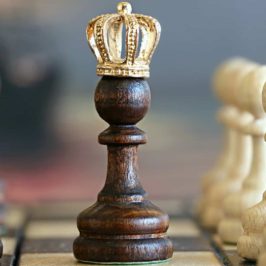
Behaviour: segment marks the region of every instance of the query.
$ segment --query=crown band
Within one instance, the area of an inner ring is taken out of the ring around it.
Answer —
[[[98,65],[97,68],[97,75],[102,76],[106,75],[109,76],[125,77],[148,78],[150,75],[149,70],[149,66],[132,66],[132,67],[125,65],[124,66],[118,65],[116,66],[112,64],[113,65]]]

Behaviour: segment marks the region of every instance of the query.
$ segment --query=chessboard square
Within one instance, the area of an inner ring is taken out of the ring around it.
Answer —
[[[41,239],[50,238],[55,238],[55,239],[60,237],[63,238],[74,238],[78,236],[79,234],[76,223],[76,220],[61,220],[63,221],[57,220],[36,221],[38,220],[30,222],[26,230],[26,239],[38,239],[43,238]]]
[[[21,253],[71,253],[73,249],[73,243],[74,239],[72,238],[62,238],[54,239],[47,238],[45,239],[28,239],[24,241],[22,248]]]
[[[195,223],[192,219],[171,219],[170,222],[169,228],[167,232],[168,236],[173,237],[197,237],[201,234],[199,229]]]
[[[95,202],[89,201],[75,201],[71,202],[66,202],[44,203],[33,208],[32,213],[32,219],[40,220],[53,219],[57,220],[58,219],[75,219],[80,212],[85,209],[92,205]]]
[[[212,251],[213,249],[209,243],[205,238],[201,237],[171,237],[170,240],[171,238],[174,247],[174,251],[178,252],[179,251]]]
[[[236,250],[234,251],[230,250],[232,251],[226,251],[224,255],[225,255],[225,258],[229,261],[228,263],[229,265],[246,266],[255,266],[258,264],[254,261],[251,261],[245,260],[239,256]]]
[[[9,266],[14,265],[14,256],[9,255],[5,255],[5,253],[1,258],[0,262],[1,261],[0,265],[3,266]]]
[[[170,216],[176,216],[180,217],[181,216],[185,216],[184,205],[184,203],[180,200],[176,200],[167,199],[163,200],[153,200],[152,202],[162,210],[165,212]]]
[[[173,258],[171,260],[167,265],[168,266],[189,266],[187,265],[194,266],[220,266],[222,265],[218,260],[214,254],[215,253],[209,252],[174,252]]]
[[[58,254],[50,253],[46,253],[44,254],[25,254],[21,255],[19,265],[22,266],[69,266],[82,265],[84,266],[84,264],[78,263],[74,258],[72,253],[56,253]]]
[[[13,255],[15,254],[16,244],[16,240],[17,242],[16,238],[8,237],[3,237],[1,238],[3,245],[3,254],[6,255]]]
[[[36,265],[45,266],[74,266],[81,265],[79,266],[89,265],[100,266],[108,264],[111,265],[126,265],[123,263],[105,263],[99,264],[95,263],[91,264],[87,263],[86,264],[79,262],[74,258],[72,253],[59,253],[55,254],[51,253],[46,253],[44,254],[24,254],[21,256],[19,265],[22,266],[38,266]],[[172,264],[172,260],[163,263],[159,263],[159,265],[165,266],[172,266],[177,264]],[[158,266],[158,263],[145,263],[144,265],[154,266]],[[131,264],[132,266],[132,263],[128,263],[128,265]],[[136,264],[140,266],[140,263]]]
[[[56,254],[47,253],[43,254],[22,254],[20,261],[20,266],[35,266],[39,265],[44,266],[71,266],[84,265],[84,264],[77,262],[71,253],[60,253]],[[172,259],[166,262],[160,264],[158,265],[165,266],[184,266],[188,265],[199,266],[221,266],[221,265],[213,253],[209,252],[175,252]],[[147,264],[153,266],[157,265],[159,264]],[[96,266],[100,264],[94,264]]]
[[[13,229],[18,229],[22,227],[25,222],[26,218],[26,214],[25,209],[18,207],[13,206],[9,206],[7,209],[7,212],[5,216],[4,223],[9,228],[7,228],[8,230]]]

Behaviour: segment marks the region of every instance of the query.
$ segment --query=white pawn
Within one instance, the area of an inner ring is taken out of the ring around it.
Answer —
[[[266,226],[264,229],[263,237],[263,241],[262,245],[263,244],[259,257],[258,262],[258,266],[265,266],[266,264]]]
[[[217,181],[223,179],[231,165],[235,157],[235,152],[234,148],[235,140],[231,133],[231,128],[227,126],[229,122],[236,115],[237,111],[235,106],[231,105],[230,99],[228,102],[228,95],[226,92],[230,86],[228,76],[230,75],[230,71],[246,61],[245,59],[241,58],[234,58],[224,62],[224,63],[219,66],[214,75],[213,82],[214,91],[218,99],[224,104],[217,113],[217,120],[224,126],[225,136],[225,143],[224,148],[217,161],[213,169],[210,170],[203,178],[202,184],[204,192],[211,185]]]
[[[244,103],[244,107],[254,115],[254,120],[247,127],[243,127],[243,131],[252,136],[253,148],[253,156],[250,173],[246,178],[243,183],[241,190],[237,193],[228,196],[224,202],[224,212],[225,216],[221,222],[220,222],[218,231],[221,239],[225,242],[235,244],[239,238],[243,233],[243,228],[241,222],[241,217],[244,211],[258,203],[261,199],[263,193],[266,189],[265,175],[266,165],[266,143],[264,142],[265,126],[265,114],[262,108],[262,102],[258,103],[254,100],[252,101],[251,93],[257,97],[261,97],[262,93],[262,85],[260,85],[253,80],[248,76],[244,81],[242,85],[243,89],[239,93],[242,97],[242,103]],[[260,110],[256,104],[261,105],[261,110]],[[252,75],[255,79],[255,74]],[[259,71],[263,71],[263,67],[262,69]]]
[[[224,199],[228,194],[239,190],[242,182],[244,178],[247,174],[250,168],[251,156],[251,141],[250,137],[242,133],[239,127],[248,123],[252,120],[252,115],[239,109],[239,106],[237,101],[236,92],[239,88],[242,77],[245,72],[244,70],[248,69],[254,66],[254,64],[246,60],[240,61],[232,67],[228,68],[225,78],[226,80],[223,93],[228,105],[233,106],[235,109],[234,115],[226,122],[228,126],[235,136],[234,151],[235,152],[233,160],[227,169],[225,177],[207,189],[205,196],[204,205],[202,209],[200,218],[203,226],[210,229],[216,229],[223,216],[223,210],[221,206]]]
[[[262,66],[253,71],[247,76],[246,85],[248,99],[247,103],[256,115],[261,117],[264,113],[264,119],[255,120],[253,124],[251,125],[249,130],[256,138],[256,144],[258,151],[259,149],[258,155],[254,154],[254,160],[256,160],[256,167],[252,168],[253,173],[252,174],[253,178],[251,178],[244,184],[258,190],[261,186],[265,191],[266,183],[266,147],[262,137],[266,134],[266,123],[265,112],[262,108],[266,109],[266,94],[264,86],[266,82],[266,66]],[[237,251],[241,257],[251,260],[256,260],[262,249],[263,235],[263,231],[266,224],[266,193],[264,193],[262,201],[249,209],[245,210],[241,220],[244,232],[237,242]],[[262,194],[258,194],[258,198],[262,198]]]
[[[214,74],[213,80],[213,84],[214,92],[216,96],[223,105],[217,112],[217,119],[219,123],[223,125],[224,129],[224,147],[217,161],[212,169],[208,173],[203,176],[202,181],[202,196],[198,203],[197,210],[199,216],[201,216],[205,205],[206,196],[206,192],[217,182],[223,179],[226,175],[234,161],[237,155],[236,147],[237,137],[234,130],[229,125],[230,121],[237,115],[237,109],[233,106],[228,103],[226,91],[229,85],[227,76],[230,74],[230,70],[234,68],[238,65],[247,61],[242,58],[233,58],[226,61],[218,67]]]
[[[217,161],[212,169],[208,173],[203,176],[202,181],[202,196],[198,203],[197,210],[199,216],[203,215],[203,210],[206,204],[206,194],[209,189],[219,181],[225,178],[226,175],[234,161],[237,155],[236,144],[237,140],[237,136],[234,129],[229,126],[230,122],[237,114],[237,108],[230,103],[227,98],[227,94],[224,92],[230,88],[229,79],[230,71],[240,64],[247,61],[243,58],[233,58],[226,61],[220,65],[214,73],[213,82],[214,93],[223,105],[217,112],[217,119],[219,123],[223,125],[224,129],[224,142],[223,149]]]

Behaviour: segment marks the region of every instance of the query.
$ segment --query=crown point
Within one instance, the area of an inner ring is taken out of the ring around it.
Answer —
[[[118,2],[117,9],[118,13],[122,15],[125,14],[130,14],[132,11],[132,7],[130,3],[126,2],[120,2],[119,4]]]

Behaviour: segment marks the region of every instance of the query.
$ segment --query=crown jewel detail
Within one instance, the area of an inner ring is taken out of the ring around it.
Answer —
[[[117,7],[118,14],[109,14],[101,15],[91,20],[88,25],[86,32],[89,45],[96,57],[98,62],[97,69],[97,75],[102,76],[137,77],[149,77],[149,66],[151,59],[160,39],[161,29],[159,22],[155,18],[139,14],[135,14],[131,13],[132,9],[131,5],[126,2],[120,2]],[[125,44],[123,50],[123,24],[125,28]],[[122,54],[124,49],[124,57]]]

